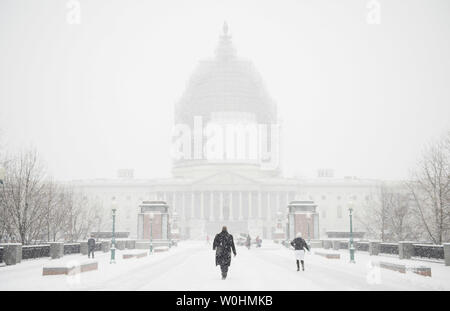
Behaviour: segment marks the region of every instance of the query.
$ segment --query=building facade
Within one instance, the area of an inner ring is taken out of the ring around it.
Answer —
[[[73,185],[102,207],[107,216],[111,200],[115,198],[119,205],[117,224],[119,230],[130,232],[132,237],[137,235],[139,205],[145,200],[164,200],[169,206],[169,214],[176,212],[181,238],[203,239],[218,232],[226,224],[232,233],[248,233],[271,239],[277,227],[277,218],[281,215],[287,221],[289,202],[305,198],[314,202],[319,218],[317,232],[323,236],[328,231],[348,231],[347,201],[354,200],[356,213],[376,194],[380,182],[353,178],[335,179],[329,171],[320,171],[317,179],[283,178],[279,164],[280,139],[282,132],[278,124],[277,106],[267,92],[261,77],[252,63],[237,56],[226,23],[213,58],[201,61],[189,80],[185,91],[175,108],[175,128],[173,140],[173,157],[172,178],[164,179],[141,180],[133,179],[132,174],[120,172],[120,178],[113,180],[99,180],[73,181]],[[108,221],[98,225],[108,226]]]

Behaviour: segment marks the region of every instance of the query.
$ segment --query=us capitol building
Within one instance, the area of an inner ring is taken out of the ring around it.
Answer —
[[[175,108],[175,127],[178,131],[172,143],[175,147],[171,178],[142,180],[133,178],[133,171],[122,171],[118,179],[73,181],[72,185],[105,210],[105,220],[95,230],[110,231],[110,208],[112,197],[118,202],[117,231],[128,231],[132,237],[137,235],[137,218],[140,204],[146,200],[164,200],[169,206],[170,218],[176,219],[182,238],[201,239],[219,232],[222,226],[227,225],[231,233],[250,233],[253,237],[258,235],[264,238],[272,238],[279,219],[286,220],[289,202],[296,200],[309,200],[314,202],[319,219],[317,233],[324,238],[327,232],[348,232],[349,222],[347,202],[351,199],[355,205],[355,215],[370,204],[379,191],[380,181],[359,179],[354,177],[334,178],[332,170],[320,170],[316,179],[284,178],[278,164],[281,130],[277,124],[277,106],[270,97],[258,72],[250,61],[238,57],[225,23],[213,58],[201,61],[191,77],[184,93]],[[230,123],[235,127],[227,128]]]

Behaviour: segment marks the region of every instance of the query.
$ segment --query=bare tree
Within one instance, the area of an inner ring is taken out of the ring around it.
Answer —
[[[91,231],[98,225],[98,220],[100,217],[100,210],[97,205],[89,201],[86,195],[82,193],[75,193],[72,189],[66,199],[66,208],[67,214],[66,233],[67,239],[71,241],[75,241],[86,238]]]
[[[394,183],[384,182],[379,185],[378,191],[373,195],[373,199],[368,201],[361,214],[355,214],[355,220],[357,224],[363,227],[369,237],[375,238],[384,242],[393,241],[399,241],[407,239],[412,239],[419,235],[413,230],[413,216],[411,204],[411,200],[409,199],[407,189],[403,183]]]
[[[63,236],[64,230],[66,224],[67,218],[67,213],[64,202],[67,196],[67,194],[64,188],[56,183],[52,179],[46,182],[44,189],[44,193],[45,197],[43,207],[43,214],[45,226],[43,226],[45,236],[47,241],[56,241]]]
[[[5,165],[6,174],[3,187],[3,191],[0,192],[1,199],[2,211],[7,222],[6,228],[9,236],[15,238],[24,244],[28,244],[39,236],[42,224],[43,184],[43,180],[45,176],[45,172],[35,150],[30,150],[20,153],[18,156],[7,161]]]
[[[407,184],[414,199],[418,215],[426,231],[429,238],[434,244],[442,244],[443,241],[449,239],[450,222],[450,158],[450,130],[444,138],[427,146],[416,170],[413,174],[413,181]]]
[[[355,214],[355,224],[362,227],[366,233],[368,237],[380,239],[382,241],[386,241],[386,235],[388,219],[388,206],[386,196],[387,191],[387,187],[383,184],[381,184],[378,191],[372,196],[372,200],[368,201],[361,212]]]
[[[391,239],[394,241],[414,240],[418,238],[421,234],[421,230],[419,230],[415,224],[413,215],[412,210],[412,206],[410,196],[406,193],[404,188],[402,189],[394,189],[397,191],[390,192],[388,195],[388,204],[389,208],[388,227],[391,234]]]

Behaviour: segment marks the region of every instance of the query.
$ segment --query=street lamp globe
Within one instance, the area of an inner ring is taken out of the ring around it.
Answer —
[[[354,209],[354,205],[353,201],[349,201],[348,204],[348,209],[350,213],[352,213]]]
[[[111,209],[114,214],[117,210],[117,207],[118,205],[116,200],[114,199],[113,198],[111,205]]]

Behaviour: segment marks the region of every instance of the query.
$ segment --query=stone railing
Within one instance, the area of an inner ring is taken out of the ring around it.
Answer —
[[[0,263],[4,263],[8,265],[12,265],[21,262],[22,259],[30,259],[46,257],[50,257],[53,259],[59,258],[65,255],[76,254],[80,254],[87,255],[87,241],[68,243],[58,242],[50,242],[38,245],[23,245],[19,243],[7,243],[0,245]],[[135,240],[123,239],[116,241],[116,248],[121,249],[135,249]],[[109,252],[111,244],[109,240],[107,241],[97,241],[95,247],[95,251]]]
[[[22,259],[31,259],[43,257],[49,257],[50,255],[50,247],[47,243],[42,245],[26,245],[22,246]]]
[[[442,245],[420,244],[413,244],[413,256],[415,257],[433,259],[445,259],[444,252],[444,246]]]
[[[444,243],[443,245],[421,244],[412,242],[404,241],[396,243],[387,243],[376,241],[355,241],[354,246],[356,251],[360,251],[369,252],[370,255],[377,255],[382,254],[397,255],[400,259],[423,258],[439,260],[444,260],[446,266],[450,266],[450,243]],[[343,249],[348,249],[348,241],[332,239],[325,240],[321,240],[322,247],[326,249],[332,249],[336,250]]]
[[[367,251],[368,253],[369,249],[369,242],[367,241],[359,241],[354,243],[354,246],[357,251]]]
[[[60,258],[66,255],[75,254],[88,255],[88,248],[87,241],[83,241],[81,242],[70,243],[56,242],[46,242],[45,244],[35,245],[23,245],[19,243],[5,243],[0,245],[0,263],[4,263],[7,265],[13,265],[21,262],[22,259],[29,259],[47,257],[54,259]],[[138,241],[131,239],[116,239],[116,250],[135,249],[143,248],[148,249],[149,247],[149,242]],[[170,241],[153,241],[154,250],[155,252],[164,251],[176,245]],[[95,251],[109,252],[111,247],[111,240],[104,240],[102,241],[96,241]],[[147,243],[144,248],[142,247],[142,243]]]
[[[380,243],[380,248],[379,252],[383,254],[391,254],[398,255],[399,253],[399,245],[396,243]]]
[[[64,244],[64,255],[75,254],[80,253],[80,243],[68,243]]]

